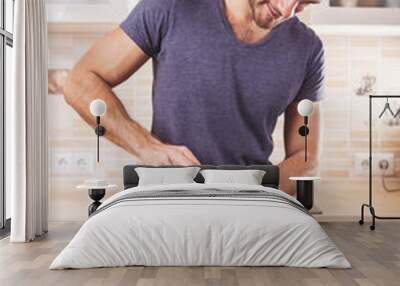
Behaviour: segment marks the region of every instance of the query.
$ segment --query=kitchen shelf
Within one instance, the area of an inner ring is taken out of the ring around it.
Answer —
[[[51,22],[49,23],[48,24],[48,33],[75,33],[73,34],[80,33],[105,33],[110,31],[118,27],[119,23],[67,23]]]
[[[375,36],[396,37],[400,37],[400,26],[374,25],[310,25],[310,27],[320,35],[357,36]],[[119,23],[55,23],[50,22],[48,25],[48,32],[51,33],[106,33],[118,27]]]
[[[309,25],[317,34],[323,35],[336,36],[334,35],[343,36],[373,36],[396,37],[400,37],[400,26],[378,25]]]

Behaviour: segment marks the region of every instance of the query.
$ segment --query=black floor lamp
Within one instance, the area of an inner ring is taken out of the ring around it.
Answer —
[[[368,204],[366,203],[362,204],[361,209],[361,219],[359,220],[359,224],[362,225],[364,224],[364,209],[365,207],[369,208],[370,212],[372,216],[372,224],[370,227],[371,230],[375,230],[375,219],[387,220],[391,220],[400,219],[400,217],[388,217],[380,216],[376,215],[375,208],[373,207],[372,184],[372,107],[373,99],[380,99],[384,98],[387,99],[384,110],[379,117],[382,117],[385,112],[388,111],[393,115],[393,113],[390,108],[388,100],[390,98],[400,98],[400,95],[370,95],[369,98],[369,200]],[[394,116],[399,115],[397,111]]]

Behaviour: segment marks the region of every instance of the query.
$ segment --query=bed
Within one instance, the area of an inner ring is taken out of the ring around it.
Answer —
[[[193,183],[144,186],[138,186],[139,178],[135,170],[139,166],[125,166],[124,171],[124,190],[108,198],[84,224],[72,240],[50,265],[50,269],[114,267],[139,265],[150,266],[270,266],[350,268],[350,264],[343,254],[330,239],[318,223],[298,201],[279,190],[279,168],[275,166],[201,166],[202,169],[246,170],[250,169],[266,171],[261,185],[205,183],[200,173],[196,176]]]

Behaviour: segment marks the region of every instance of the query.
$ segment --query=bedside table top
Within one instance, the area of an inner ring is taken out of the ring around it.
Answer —
[[[114,184],[103,185],[105,186],[91,185],[82,184],[75,187],[78,189],[83,190],[93,189],[91,190],[102,189],[108,189],[115,188],[118,186]]]
[[[319,177],[290,177],[289,179],[293,181],[316,181],[322,179]]]

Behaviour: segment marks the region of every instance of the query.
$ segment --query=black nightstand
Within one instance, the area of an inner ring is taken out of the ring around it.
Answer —
[[[101,204],[100,200],[104,197],[107,189],[117,188],[117,185],[110,185],[110,184],[102,186],[96,186],[83,184],[76,187],[79,189],[84,190],[88,190],[88,194],[91,199],[93,200],[92,204],[89,205],[88,209],[88,213],[89,217],[93,212],[95,212],[97,209]]]
[[[320,178],[318,177],[290,177],[289,179],[293,181],[296,181],[297,185],[297,200],[302,203],[305,208],[309,210],[313,209],[314,199],[314,181],[320,180]]]

